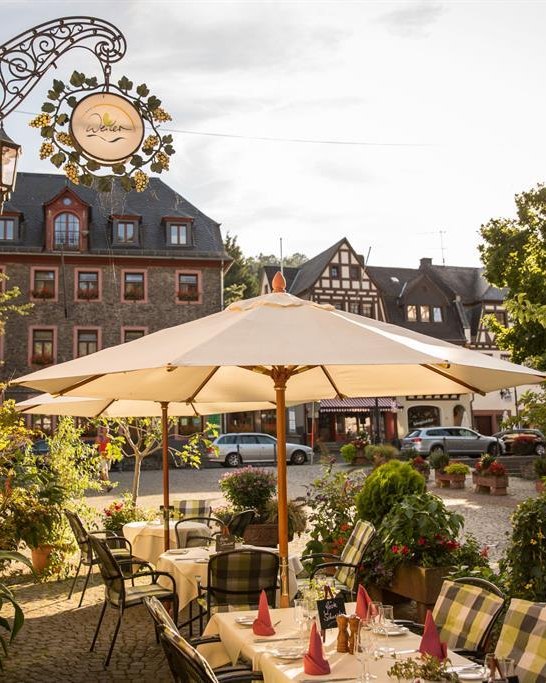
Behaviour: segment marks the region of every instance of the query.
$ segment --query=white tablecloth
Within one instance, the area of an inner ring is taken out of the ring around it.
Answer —
[[[181,609],[198,596],[197,577],[199,577],[202,586],[207,586],[208,557],[216,552],[213,545],[210,549],[198,548],[188,548],[188,554],[164,553],[158,558],[157,569],[171,574],[175,580]],[[297,589],[297,583],[296,576],[303,568],[298,556],[292,555],[288,557],[289,565],[289,594],[291,599],[295,596]],[[242,546],[248,548],[270,551],[273,548],[257,548],[253,546]]]
[[[331,681],[337,678],[354,677],[358,679],[361,670],[360,664],[354,655],[336,653],[337,628],[326,631],[325,654],[330,665],[331,673],[325,676],[310,676],[303,672],[303,660],[299,659],[288,663],[283,663],[267,652],[277,646],[292,645],[290,640],[275,642],[273,639],[294,636],[294,642],[297,636],[297,627],[294,621],[293,608],[270,610],[272,623],[281,622],[274,627],[276,632],[269,642],[256,643],[252,628],[245,628],[235,624],[235,618],[243,614],[255,615],[255,612],[219,613],[212,616],[205,629],[204,635],[220,635],[222,643],[198,647],[203,654],[214,667],[229,662],[235,663],[239,654],[251,659],[254,668],[263,672],[265,683],[285,683],[312,678],[317,681]],[[409,632],[408,635],[388,637],[388,646],[403,651],[418,649],[421,637]],[[386,656],[376,661],[372,659],[370,663],[370,672],[376,676],[378,683],[386,683],[391,680],[387,675],[387,671],[394,663],[392,656]],[[453,665],[458,666],[473,664],[468,660],[449,651],[449,657]],[[396,655],[398,658],[409,657],[416,658],[417,653]],[[347,614],[354,610],[354,604],[347,604]],[[382,644],[382,638],[378,635],[378,647]]]
[[[147,522],[131,522],[123,525],[123,535],[131,542],[133,549],[133,554],[155,565],[157,564],[159,557],[164,551],[164,528],[163,523]],[[211,534],[209,527],[206,524],[197,522],[183,522],[178,529],[183,531],[181,540],[185,543],[187,531],[194,530],[198,530],[202,535],[206,536]],[[175,521],[170,521],[170,546],[175,549],[178,543],[175,531]]]

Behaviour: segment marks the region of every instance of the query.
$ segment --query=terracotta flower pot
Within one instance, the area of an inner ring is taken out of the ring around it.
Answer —
[[[45,570],[49,563],[50,556],[53,550],[53,546],[49,545],[45,545],[35,548],[31,548],[31,558],[33,567],[36,573],[41,574]]]
[[[277,547],[278,543],[278,524],[250,524],[246,529],[243,536],[245,543],[250,545],[268,547]]]

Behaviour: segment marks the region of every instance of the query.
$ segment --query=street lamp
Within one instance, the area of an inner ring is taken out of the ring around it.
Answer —
[[[15,186],[17,167],[17,163],[21,150],[21,146],[14,142],[6,133],[0,121],[0,215],[3,211],[4,202],[8,200]]]

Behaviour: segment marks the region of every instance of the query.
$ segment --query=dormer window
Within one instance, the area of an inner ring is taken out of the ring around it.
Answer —
[[[138,226],[136,220],[118,219],[114,219],[114,243],[121,245],[134,245],[138,244]]]
[[[14,217],[0,217],[0,241],[16,241],[18,238],[18,219]]]
[[[166,238],[167,246],[191,246],[191,224],[186,221],[167,220],[166,223]]]
[[[417,321],[417,306],[415,305],[407,305],[406,308],[406,316],[407,320],[413,322]]]
[[[64,212],[57,215],[54,220],[54,235],[53,246],[55,250],[76,251],[80,250],[80,221],[76,214]]]

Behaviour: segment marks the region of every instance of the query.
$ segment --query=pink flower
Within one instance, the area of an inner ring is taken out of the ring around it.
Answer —
[[[105,510],[105,515],[109,517],[113,516],[112,515],[112,512],[108,509]]]

